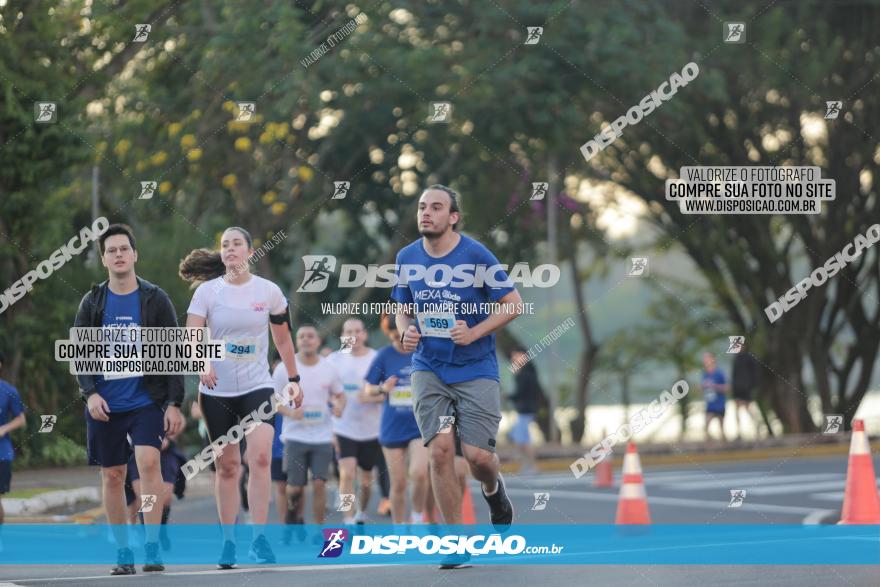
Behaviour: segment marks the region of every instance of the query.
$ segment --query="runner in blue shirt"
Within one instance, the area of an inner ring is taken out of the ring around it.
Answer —
[[[0,498],[10,491],[12,463],[14,459],[14,449],[9,434],[13,430],[25,427],[24,407],[17,389],[0,377]],[[4,521],[4,511],[0,500],[0,529]],[[5,364],[5,355],[0,351],[0,372]],[[2,550],[2,542],[0,542],[0,550]]]
[[[129,458],[133,450],[140,477],[140,484],[144,495],[157,496],[162,495],[163,485],[160,469],[160,448],[166,435],[173,436],[183,428],[184,420],[179,408],[184,396],[182,375],[110,376],[103,375],[77,375],[81,396],[86,404],[87,448],[89,464],[101,466],[103,506],[118,544],[117,565],[111,571],[112,575],[135,575],[133,552],[128,546],[124,485]],[[134,268],[138,258],[134,234],[126,224],[112,224],[99,238],[101,261],[108,271],[108,279],[90,290],[81,300],[74,323],[75,327],[178,327],[177,316],[170,298],[162,289],[138,277]],[[165,570],[159,552],[159,533],[162,511],[158,506],[144,511],[146,540],[143,570],[148,573]]]
[[[457,193],[446,186],[432,184],[420,196],[417,218],[421,238],[402,249],[397,256],[398,280],[391,297],[400,304],[414,304],[413,313],[403,309],[396,314],[396,322],[405,351],[414,352],[411,377],[415,412],[424,444],[430,448],[431,475],[436,499],[447,524],[459,524],[461,495],[454,469],[455,435],[449,433],[454,425],[461,441],[463,452],[490,508],[492,522],[500,532],[510,527],[514,516],[513,505],[506,493],[495,449],[500,414],[500,389],[494,332],[516,318],[522,311],[521,297],[494,255],[482,244],[457,232],[461,217]],[[491,313],[481,306],[490,303],[502,304]],[[459,566],[451,561],[442,568]]]
[[[707,441],[709,437],[709,426],[713,420],[718,419],[722,440],[726,442],[726,438],[723,423],[725,413],[726,395],[730,387],[723,372],[716,364],[716,360],[713,354],[705,351],[702,358],[704,367],[701,380],[701,386],[706,405],[706,419],[705,428]]]
[[[378,351],[368,370],[362,398],[364,402],[383,402],[379,440],[389,470],[392,523],[406,524],[407,478],[412,483],[412,492],[410,523],[422,523],[428,488],[428,457],[427,450],[420,441],[420,433],[413,411],[412,391],[410,381],[412,354],[404,351],[395,324],[394,316],[383,315],[380,324],[382,330],[392,343]]]

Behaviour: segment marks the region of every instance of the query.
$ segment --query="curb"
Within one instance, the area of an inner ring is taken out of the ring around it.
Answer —
[[[28,498],[12,498],[4,500],[3,506],[7,515],[18,517],[36,516],[56,507],[69,506],[81,501],[100,502],[100,490],[96,487],[83,487],[78,489],[50,491]]]

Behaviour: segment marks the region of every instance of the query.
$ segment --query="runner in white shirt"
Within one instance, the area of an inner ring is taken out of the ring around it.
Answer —
[[[283,404],[278,404],[278,411],[284,415],[281,439],[285,444],[288,508],[286,523],[291,524],[303,524],[304,491],[310,469],[312,475],[314,524],[324,523],[326,499],[326,482],[333,453],[332,441],[333,435],[331,415],[340,416],[345,408],[346,399],[342,384],[335,371],[327,360],[318,354],[321,342],[316,329],[312,326],[301,326],[296,332],[296,344],[299,352],[296,356],[296,370],[301,374],[305,398],[301,406],[296,408]],[[286,366],[282,364],[275,369],[273,380],[277,390],[283,390],[288,378]]]
[[[249,261],[254,252],[252,240],[247,230],[232,226],[222,233],[220,252],[200,249],[191,252],[180,264],[180,276],[185,280],[201,284],[196,290],[188,310],[187,327],[209,327],[211,339],[225,341],[226,360],[212,362],[208,373],[200,374],[199,403],[212,442],[225,435],[244,418],[255,413],[257,425],[247,432],[248,492],[254,538],[249,555],[259,563],[275,563],[275,557],[264,534],[271,494],[270,470],[275,408],[274,390],[267,359],[269,331],[284,364],[292,375],[282,391],[285,398],[298,405],[303,401],[296,368],[287,301],[277,285],[250,272]],[[236,548],[233,532],[241,501],[238,484],[242,469],[240,451],[234,439],[229,439],[235,446],[223,451],[216,460],[215,494],[225,541],[218,567],[222,569],[234,568],[236,564]]]
[[[334,352],[326,358],[339,375],[346,393],[347,405],[341,417],[332,419],[336,442],[337,457],[339,461],[339,495],[354,495],[355,473],[359,469],[359,497],[355,514],[353,507],[343,511],[343,522],[348,525],[355,523],[362,524],[366,521],[366,512],[371,497],[372,471],[376,467],[381,449],[378,439],[382,413],[382,405],[373,401],[365,402],[361,397],[364,387],[364,378],[377,351],[366,345],[368,334],[362,321],[353,317],[344,323],[341,338],[344,350]]]

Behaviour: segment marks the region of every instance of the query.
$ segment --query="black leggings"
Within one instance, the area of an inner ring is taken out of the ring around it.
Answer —
[[[270,411],[271,401],[274,391],[270,388],[261,388],[238,396],[230,397],[222,397],[199,393],[199,403],[211,443],[221,436],[225,435],[244,418],[256,410],[255,421],[259,421]],[[269,417],[261,421],[274,427],[275,419],[273,412]],[[266,407],[261,408],[265,402],[270,402]]]
[[[378,482],[380,487],[381,493],[384,498],[389,498],[390,494],[390,476],[388,472],[386,461],[385,461],[383,452],[380,448],[377,461],[378,476]]]

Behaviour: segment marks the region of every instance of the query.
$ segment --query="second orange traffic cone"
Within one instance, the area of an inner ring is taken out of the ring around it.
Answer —
[[[877,481],[875,475],[868,438],[865,432],[863,420],[853,420],[853,425],[844,498],[840,524],[880,524],[880,496],[878,496]]]
[[[609,454],[596,466],[593,484],[594,487],[614,487],[614,477],[612,461],[610,454]],[[603,439],[607,437],[606,431],[603,429],[602,435]]]
[[[475,510],[470,490],[468,484],[466,484],[462,498],[461,513],[462,524],[476,524]]]
[[[462,524],[476,524],[475,510],[472,499],[471,493],[468,485],[466,484],[462,497],[461,508],[461,516]],[[433,512],[435,520],[442,520],[442,517],[438,509],[435,504]],[[430,520],[427,519],[427,513],[424,517],[426,522]]]
[[[593,485],[595,487],[614,487],[614,478],[613,467],[610,455],[609,455],[598,464],[595,469],[595,473]]]
[[[623,463],[623,472],[615,523],[619,525],[636,524],[650,524],[650,517],[640,462],[634,442],[629,441]]]

